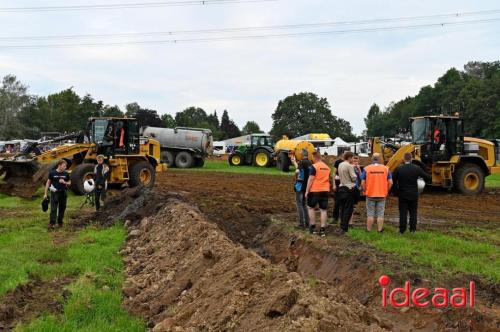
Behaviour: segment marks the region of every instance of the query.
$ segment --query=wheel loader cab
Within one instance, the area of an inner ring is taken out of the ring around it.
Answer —
[[[89,120],[88,129],[88,137],[90,142],[96,144],[97,148],[97,154],[103,154],[107,156],[122,155],[139,154],[140,150],[140,145],[139,128],[136,119],[118,118],[93,118]]]
[[[442,161],[449,161],[452,156],[463,154],[464,146],[463,120],[455,116],[426,116],[422,117],[411,118],[411,123],[412,143],[420,147],[421,155],[421,159],[424,164],[429,164]]]

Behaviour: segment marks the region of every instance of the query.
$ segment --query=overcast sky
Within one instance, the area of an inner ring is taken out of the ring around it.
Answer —
[[[335,115],[350,121],[357,134],[364,129],[363,119],[371,104],[375,102],[384,107],[407,96],[416,94],[422,86],[434,83],[438,77],[451,67],[461,68],[470,60],[491,61],[500,60],[500,20],[492,23],[412,30],[385,31],[287,38],[190,43],[90,47],[19,49],[0,49],[0,75],[13,74],[30,86],[30,93],[45,95],[71,87],[80,94],[88,93],[107,104],[123,106],[131,102],[138,102],[141,106],[172,114],[191,106],[201,107],[208,112],[226,110],[241,128],[249,119],[257,121],[263,129],[270,130],[272,123],[271,115],[279,100],[295,92],[310,91],[328,99]],[[279,0],[272,2],[242,3],[234,4],[111,10],[0,13],[0,37],[147,32],[296,24],[442,14],[500,9],[499,1],[425,0],[386,1],[360,0],[341,1],[325,0]],[[69,1],[18,1],[0,1],[0,8],[9,7],[140,2],[135,0]],[[83,41],[76,40],[34,41],[8,41],[0,39],[0,46],[17,44],[78,43]],[[453,21],[445,18],[437,20],[387,23],[382,26],[392,26]],[[311,31],[357,29],[374,25],[317,28]],[[468,17],[457,20],[500,18],[500,14]],[[298,32],[311,30],[250,32],[256,34]],[[139,40],[171,39],[167,36],[155,36]],[[197,38],[201,35],[183,35],[175,38]]]

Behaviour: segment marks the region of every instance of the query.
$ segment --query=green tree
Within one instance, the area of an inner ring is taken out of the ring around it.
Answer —
[[[208,123],[208,117],[206,112],[202,108],[196,107],[189,107],[182,111],[177,113],[176,112],[175,121],[178,126],[185,127],[198,127],[202,123]]]
[[[112,106],[106,105],[102,111],[103,116],[106,117],[123,117],[124,115],[124,114],[117,105]]]
[[[465,130],[468,135],[487,138],[500,137],[499,123],[500,113],[500,61],[490,63],[480,62],[470,62],[465,65],[463,71],[452,68],[442,75],[433,86],[423,86],[415,97],[408,97],[395,103],[391,103],[384,112],[379,111],[376,116],[371,108],[365,120],[368,136],[392,136],[401,129],[408,128],[410,117],[426,115],[452,114],[459,113],[464,119]]]
[[[221,120],[220,127],[222,134],[221,140],[232,138],[236,137],[241,136],[241,132],[238,127],[234,122],[234,121],[229,118],[228,111],[224,110]]]
[[[172,115],[166,113],[161,116],[161,120],[163,124],[164,127],[169,128],[174,128],[176,127],[176,123],[175,120]]]
[[[255,133],[261,133],[263,132],[260,128],[258,124],[254,121],[248,121],[242,129],[242,134],[245,135]]]
[[[302,92],[287,97],[279,102],[277,107],[272,116],[273,122],[271,133],[274,137],[279,138],[283,135],[290,137],[295,137],[310,133],[327,133],[332,137],[341,137],[349,141],[353,136],[351,126],[348,122],[333,115],[329,104],[326,98],[319,98],[316,94],[308,92]]]
[[[0,88],[0,139],[5,139],[20,138],[23,130],[23,125],[19,120],[19,114],[25,106],[26,107],[30,102],[30,97],[28,94],[28,87],[20,82],[14,75],[8,75],[3,78]]]

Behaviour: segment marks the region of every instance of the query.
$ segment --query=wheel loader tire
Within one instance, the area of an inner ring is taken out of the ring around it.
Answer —
[[[178,168],[189,168],[193,167],[194,163],[194,157],[191,153],[184,151],[180,152],[179,152],[175,158],[175,163]]]
[[[203,167],[205,163],[205,160],[202,158],[196,158],[195,162],[195,166],[198,167]]]
[[[455,172],[454,177],[455,188],[461,193],[465,195],[475,195],[483,191],[485,178],[484,172],[481,167],[475,164],[468,163],[460,166]]]
[[[176,157],[174,153],[170,151],[162,151],[160,155],[160,158],[161,162],[165,163],[169,168],[174,168],[175,166],[175,157]]]
[[[269,166],[271,162],[271,157],[268,151],[262,149],[255,151],[253,158],[253,165],[259,167],[269,167]]]
[[[85,195],[86,193],[84,189],[84,183],[85,181],[93,178],[94,171],[95,165],[88,163],[84,163],[76,166],[71,172],[70,176],[71,184],[70,189],[77,195]]]
[[[130,167],[129,172],[129,178],[128,182],[130,187],[135,187],[141,185],[147,188],[151,188],[154,186],[156,173],[154,168],[149,162],[145,161],[140,161]]]
[[[279,169],[284,172],[289,172],[290,162],[290,160],[287,152],[280,152],[279,156],[278,157],[278,169]]]
[[[228,161],[231,166],[241,166],[244,164],[244,160],[243,156],[239,153],[233,153],[229,155]]]

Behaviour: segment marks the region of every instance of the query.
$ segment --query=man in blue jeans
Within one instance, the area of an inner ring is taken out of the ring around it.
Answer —
[[[311,165],[312,165],[308,158],[308,150],[302,150],[302,159],[297,163],[295,156],[292,156],[291,160],[294,165],[296,169],[295,174],[296,179],[294,185],[294,189],[296,198],[296,202],[298,215],[298,227],[305,229],[308,229],[309,225],[309,218],[308,211],[306,203],[305,195],[307,184],[309,177],[309,173]]]

